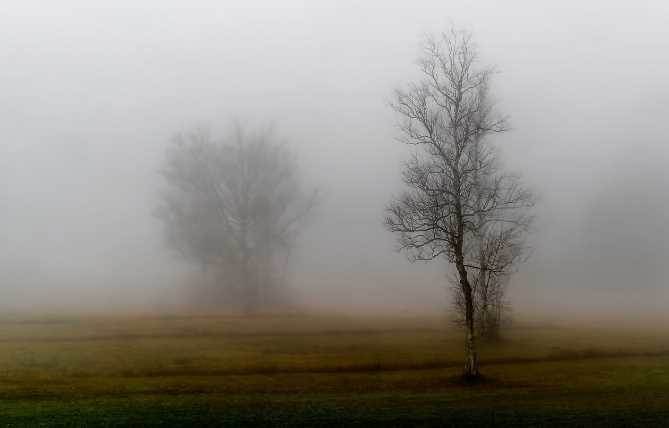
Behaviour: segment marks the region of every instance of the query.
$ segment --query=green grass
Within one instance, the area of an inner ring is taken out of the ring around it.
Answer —
[[[178,317],[51,317],[23,320],[0,319],[0,424],[7,426],[232,426],[240,425],[325,426],[351,425],[368,426],[502,426],[666,426],[669,422],[669,329],[595,327],[516,324],[499,344],[482,346],[481,353],[485,383],[464,387],[458,380],[463,358],[461,334],[441,318],[380,318],[277,315],[251,317],[224,316]]]

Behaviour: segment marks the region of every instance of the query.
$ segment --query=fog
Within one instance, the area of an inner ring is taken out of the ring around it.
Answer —
[[[516,313],[579,315],[594,313],[630,316],[660,314],[669,302],[666,262],[669,258],[666,121],[669,110],[669,5],[663,2],[505,2],[412,1],[408,2],[115,1],[104,4],[70,0],[58,2],[7,2],[0,7],[0,200],[0,306],[4,311],[129,308],[135,310],[173,310],[183,303],[184,290],[197,272],[165,246],[161,225],[153,215],[162,178],[158,172],[172,134],[204,123],[221,134],[235,121],[273,127],[296,150],[307,185],[321,189],[323,199],[298,242],[292,263],[291,286],[298,302],[306,308],[349,311],[443,311],[449,308],[445,262],[410,264],[383,226],[384,206],[401,188],[399,169],[408,149],[397,141],[396,117],[389,105],[393,90],[417,77],[416,61],[423,36],[457,25],[472,31],[484,62],[497,66],[492,89],[498,109],[510,117],[511,131],[496,137],[507,164],[522,175],[538,196],[531,257],[512,280],[510,294]]]

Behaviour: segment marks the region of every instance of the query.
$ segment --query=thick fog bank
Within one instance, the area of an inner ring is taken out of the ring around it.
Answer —
[[[192,285],[203,280],[198,270],[165,245],[164,230],[154,214],[163,180],[159,173],[171,137],[177,132],[207,123],[218,135],[227,133],[234,120],[264,126],[270,123],[295,151],[306,184],[321,190],[322,200],[298,238],[290,263],[290,292],[299,307],[333,310],[441,313],[450,308],[445,262],[409,264],[383,226],[384,207],[401,189],[400,168],[409,150],[398,141],[397,119],[389,105],[393,90],[416,78],[420,42],[426,33],[441,31],[453,23],[471,29],[483,62],[497,67],[491,90],[499,110],[510,117],[511,131],[496,137],[507,165],[520,173],[538,196],[531,256],[511,281],[509,298],[517,311],[561,314],[614,313],[626,316],[663,311],[667,304],[668,217],[666,119],[669,109],[669,9],[664,2],[562,2],[551,6],[532,1],[501,5],[497,2],[303,2],[179,1],[117,2],[106,7],[73,0],[55,3],[32,1],[0,5],[0,172],[0,281],[2,310],[139,308],[172,310],[192,304]]]

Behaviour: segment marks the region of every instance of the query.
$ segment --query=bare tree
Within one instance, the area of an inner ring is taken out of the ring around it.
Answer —
[[[214,140],[207,131],[201,130],[177,134],[169,150],[162,173],[167,184],[158,213],[164,223],[169,243],[187,258],[200,264],[204,270],[213,267],[222,273],[222,285],[227,285],[229,298],[235,291],[247,312],[255,310],[277,292],[273,289],[283,276],[281,270],[304,220],[315,202],[315,192],[309,196],[301,190],[295,156],[285,145],[276,141],[269,132],[245,133],[239,126],[230,137],[220,141]]]
[[[486,136],[506,130],[505,120],[494,113],[488,95],[491,68],[479,68],[476,50],[469,34],[461,31],[452,31],[437,38],[428,38],[423,56],[419,63],[423,78],[404,90],[397,90],[393,106],[401,118],[402,140],[418,149],[405,167],[403,178],[409,189],[389,206],[386,224],[390,231],[398,233],[400,247],[408,252],[412,261],[444,258],[456,267],[457,288],[464,310],[466,364],[464,373],[467,378],[479,377],[478,355],[476,344],[476,286],[488,284],[487,278],[501,273],[506,267],[506,251],[498,251],[494,257],[490,252],[500,236],[523,229],[523,210],[531,205],[530,195],[513,177],[500,172],[496,153],[491,147]],[[505,224],[518,224],[517,228],[506,229]]]

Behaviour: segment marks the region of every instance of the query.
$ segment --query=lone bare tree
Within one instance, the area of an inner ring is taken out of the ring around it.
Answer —
[[[468,378],[478,378],[479,368],[476,340],[476,292],[492,282],[488,280],[508,270],[508,250],[491,251],[497,245],[511,250],[516,235],[521,233],[528,223],[524,211],[532,205],[530,193],[520,186],[516,177],[501,172],[497,155],[486,136],[507,130],[505,120],[494,112],[488,96],[491,68],[480,68],[475,47],[468,33],[454,30],[426,41],[424,54],[419,62],[423,78],[404,90],[397,90],[393,106],[400,116],[403,141],[418,148],[404,168],[403,179],[409,190],[388,206],[387,229],[398,234],[400,247],[408,252],[411,261],[444,258],[455,266],[457,279],[456,296],[461,298],[464,314],[466,360],[464,374]]]
[[[277,293],[272,289],[280,281],[282,264],[314,203],[316,194],[307,194],[302,191],[295,157],[286,145],[277,142],[269,132],[245,133],[239,126],[232,135],[222,140],[214,140],[206,130],[196,130],[176,135],[168,153],[162,172],[167,184],[158,213],[164,224],[169,243],[188,259],[199,263],[203,270],[213,267],[221,273],[221,285],[227,286],[229,299],[235,294],[247,312],[253,311]]]

